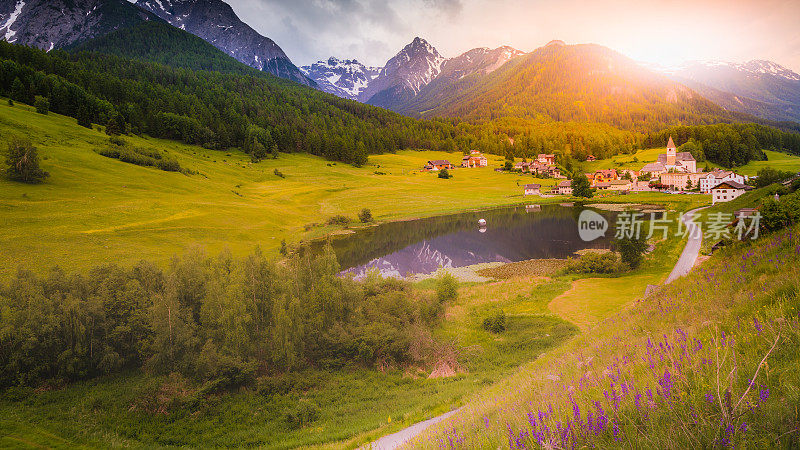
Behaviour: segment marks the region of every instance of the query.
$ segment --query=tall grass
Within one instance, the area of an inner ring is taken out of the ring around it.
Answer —
[[[742,447],[796,447],[800,441],[800,388],[800,322],[798,292],[800,288],[800,242],[797,228],[768,236],[754,243],[742,243],[720,252],[699,269],[610,318],[568,344],[524,367],[515,375],[488,389],[454,416],[429,430],[412,444],[418,447],[520,448],[631,447],[635,448]]]

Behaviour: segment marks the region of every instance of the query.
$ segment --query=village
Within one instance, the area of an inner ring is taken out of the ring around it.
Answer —
[[[731,170],[714,169],[708,171],[698,170],[696,159],[688,152],[678,152],[671,135],[666,146],[666,153],[659,154],[655,162],[647,163],[638,170],[608,168],[582,173],[587,179],[590,188],[595,196],[626,194],[632,192],[659,192],[677,194],[711,194],[712,204],[731,201],[753,188],[746,183],[751,178]],[[537,196],[544,197],[573,195],[573,180],[563,174],[556,163],[556,154],[538,154],[535,160],[524,160],[494,170],[530,174],[535,178],[560,180],[554,185],[546,186],[536,183],[522,185],[522,196]],[[488,167],[488,159],[478,151],[472,150],[469,155],[465,155],[458,167],[447,160],[429,160],[422,170],[430,172],[450,171],[459,168],[475,168]],[[588,155],[585,162],[593,162],[597,159],[592,155]]]

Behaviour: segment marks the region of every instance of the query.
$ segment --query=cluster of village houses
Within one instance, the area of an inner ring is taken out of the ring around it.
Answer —
[[[698,190],[705,194],[711,194],[713,203],[733,200],[751,188],[744,183],[748,178],[735,172],[716,169],[710,172],[698,171],[695,158],[688,152],[678,152],[671,136],[667,145],[666,153],[658,155],[657,161],[643,166],[639,171],[624,169],[604,169],[585,174],[595,191],[638,192],[661,190],[680,191]],[[535,177],[563,179],[546,193],[540,184],[525,184],[524,195],[572,195],[572,182],[562,175],[555,164],[555,154],[539,154],[535,160],[530,162],[524,161],[515,163],[515,169],[532,173]],[[470,155],[464,156],[461,166],[467,168],[488,166],[488,160],[477,151],[473,151]],[[434,171],[456,168],[447,160],[429,160],[424,170]],[[595,157],[590,154],[586,161],[594,161]]]
[[[597,191],[638,192],[661,190],[680,191],[698,190],[704,194],[711,194],[713,203],[733,200],[751,188],[744,183],[748,178],[733,171],[715,170],[708,172],[698,171],[695,158],[689,152],[678,152],[671,136],[667,145],[666,153],[659,155],[656,162],[647,164],[638,171],[625,169],[603,169],[585,174],[593,188]],[[552,188],[549,193],[559,195],[572,195],[571,181],[565,180]],[[524,187],[524,195],[542,195],[541,186],[537,184],[529,184]],[[590,155],[586,161],[595,161],[594,157]]]

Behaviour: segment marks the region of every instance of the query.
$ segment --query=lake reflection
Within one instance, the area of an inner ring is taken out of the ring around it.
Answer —
[[[418,273],[432,273],[440,266],[450,268],[490,262],[513,262],[531,259],[564,258],[586,248],[608,248],[610,240],[604,237],[587,244],[579,238],[577,220],[581,208],[548,205],[534,208],[523,206],[385,224],[359,231],[352,235],[332,240],[332,246],[345,273],[350,273],[359,278],[369,270],[376,269],[384,276],[400,277]],[[613,213],[598,211],[612,223]],[[477,224],[480,218],[486,219],[487,225],[484,229]]]

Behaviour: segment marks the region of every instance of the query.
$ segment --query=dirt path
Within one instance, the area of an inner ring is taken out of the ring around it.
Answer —
[[[693,219],[697,211],[705,208],[699,208],[688,212],[684,216],[684,223],[687,227],[688,241],[682,252],[680,257],[664,284],[668,284],[676,279],[688,274],[696,262],[698,257],[702,242],[702,230],[699,225],[694,222]]]
[[[459,410],[454,410],[413,425],[393,434],[388,435],[370,444],[368,448],[374,450],[393,450],[404,444],[418,435],[427,428],[455,414]]]

